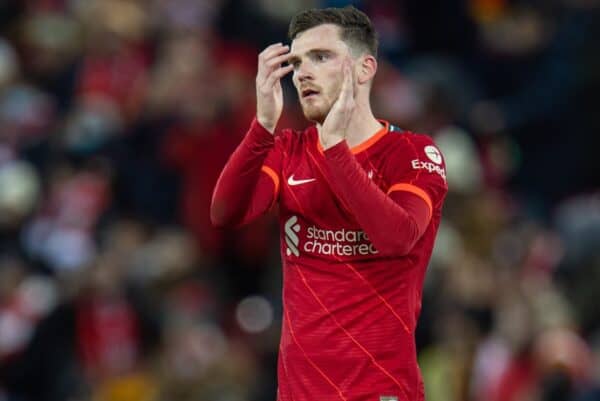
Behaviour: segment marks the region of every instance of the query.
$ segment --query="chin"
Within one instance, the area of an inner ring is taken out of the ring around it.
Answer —
[[[321,115],[323,114],[318,114],[316,113],[312,114],[304,113],[305,118],[310,121],[313,122],[320,124],[322,124],[324,121],[326,116]]]
[[[327,116],[327,112],[324,111],[319,108],[315,107],[303,107],[303,113],[306,119],[312,122],[319,123],[317,124],[322,124]]]

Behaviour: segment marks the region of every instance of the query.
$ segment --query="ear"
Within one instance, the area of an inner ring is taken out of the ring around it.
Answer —
[[[357,64],[356,62],[357,83],[361,85],[370,82],[373,78],[377,70],[377,61],[374,56],[367,54],[363,54],[359,59]]]

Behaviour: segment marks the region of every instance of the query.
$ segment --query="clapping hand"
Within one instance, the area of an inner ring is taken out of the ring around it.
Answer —
[[[355,92],[351,58],[349,56],[343,63],[342,70],[343,76],[343,80],[339,96],[334,103],[325,120],[320,131],[320,139],[324,149],[327,149],[346,139],[347,129],[356,106],[355,99]]]
[[[283,108],[283,97],[280,79],[293,70],[293,65],[281,65],[290,59],[289,46],[278,43],[269,46],[261,52],[258,58],[258,70],[256,78],[257,114],[257,119],[260,124],[271,133],[274,133],[278,121],[281,115]]]

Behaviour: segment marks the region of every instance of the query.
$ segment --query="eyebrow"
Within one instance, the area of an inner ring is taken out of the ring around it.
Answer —
[[[312,49],[306,52],[305,54],[309,56],[312,55],[320,53],[334,53],[331,49],[317,48],[316,49]],[[288,64],[292,64],[298,61],[300,61],[300,57],[296,55],[295,56],[291,56],[288,60]]]

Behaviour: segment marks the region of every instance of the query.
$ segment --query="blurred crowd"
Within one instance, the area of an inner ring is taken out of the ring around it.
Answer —
[[[600,148],[600,4],[599,0],[285,0],[0,0],[0,401],[274,401],[281,304],[281,273],[275,213],[239,231],[215,230],[210,224],[208,211],[213,186],[224,163],[245,132],[255,112],[254,82],[257,52],[272,42],[285,41],[289,17],[302,8],[354,4],[369,14],[380,35],[380,62],[372,99],[376,115],[409,130],[432,135],[446,156],[450,191],[424,290],[423,309],[416,337],[428,401],[600,401],[600,165],[594,151]],[[289,77],[283,82],[286,104],[281,126],[302,128],[305,124]]]

